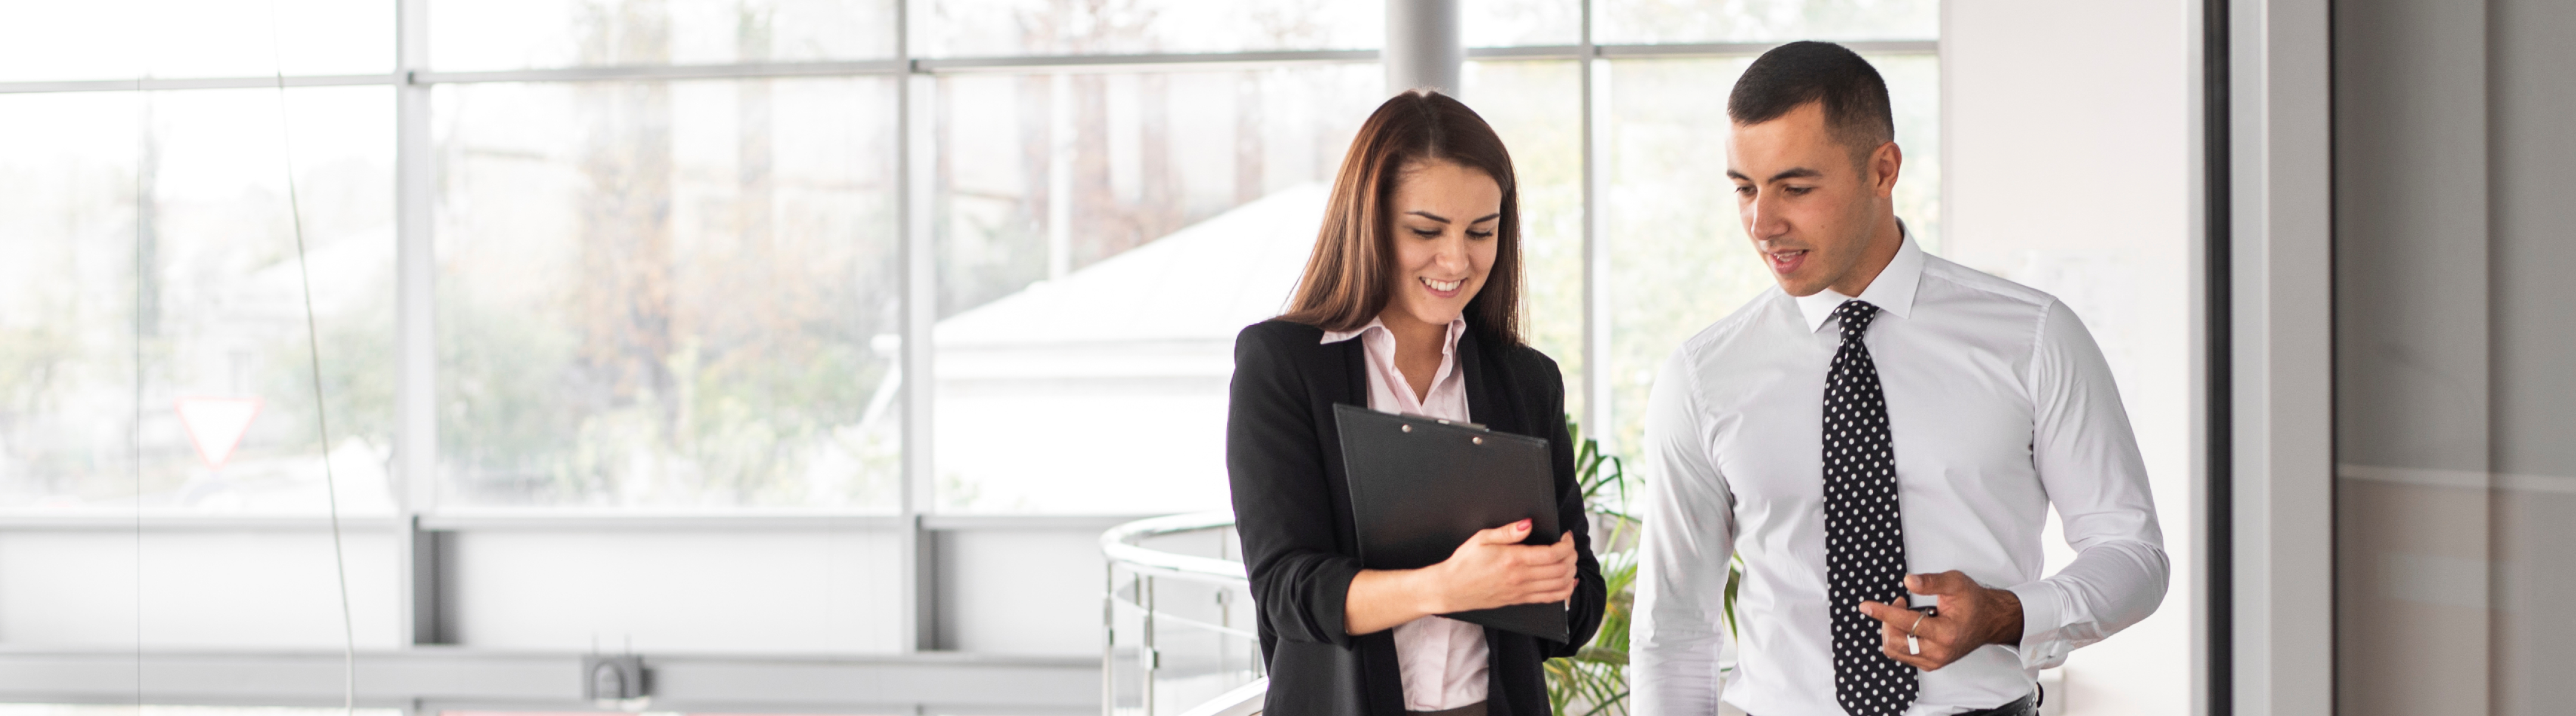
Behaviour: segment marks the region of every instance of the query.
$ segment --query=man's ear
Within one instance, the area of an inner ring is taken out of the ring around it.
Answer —
[[[1882,199],[1891,197],[1895,184],[1901,172],[1901,166],[1903,161],[1901,148],[1894,141],[1888,141],[1873,150],[1868,161],[1868,175],[1871,182],[1874,196]]]

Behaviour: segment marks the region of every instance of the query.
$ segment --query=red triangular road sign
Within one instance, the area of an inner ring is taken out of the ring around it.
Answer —
[[[197,451],[210,469],[220,470],[233,452],[262,407],[262,400],[255,397],[184,397],[175,400],[175,410]]]

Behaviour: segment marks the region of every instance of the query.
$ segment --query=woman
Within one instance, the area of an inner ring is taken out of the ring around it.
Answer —
[[[1238,337],[1228,425],[1228,467],[1270,681],[1265,713],[1275,716],[1441,713],[1445,716],[1538,716],[1548,714],[1542,660],[1574,653],[1598,627],[1606,589],[1590,547],[1563,409],[1562,377],[1553,361],[1523,343],[1519,330],[1520,262],[1516,192],[1509,156],[1494,131],[1465,105],[1438,93],[1415,91],[1388,100],[1366,121],[1343,161],[1314,250],[1286,315],[1246,328]],[[1360,566],[1333,407],[1337,402],[1466,422],[1550,440],[1563,538],[1551,545],[1526,545],[1528,520],[1479,532],[1440,564],[1416,570],[1369,570]],[[1560,643],[1433,616],[1457,611],[1567,601],[1570,642]]]

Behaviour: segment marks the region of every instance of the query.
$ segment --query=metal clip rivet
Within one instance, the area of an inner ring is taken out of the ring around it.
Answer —
[[[1479,435],[1479,437],[1471,437],[1473,444],[1480,445],[1483,443],[1482,439]]]
[[[1400,427],[1403,432],[1411,432],[1411,425],[1404,425]]]

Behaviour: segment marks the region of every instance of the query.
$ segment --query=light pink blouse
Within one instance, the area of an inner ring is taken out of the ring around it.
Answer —
[[[1411,711],[1434,711],[1463,707],[1487,700],[1488,650],[1481,626],[1436,616],[1426,616],[1393,629],[1406,708]],[[1395,337],[1379,320],[1354,331],[1326,331],[1321,343],[1334,343],[1358,337],[1363,343],[1369,384],[1369,408],[1385,412],[1410,413],[1459,422],[1471,422],[1463,374],[1457,367],[1455,349],[1467,326],[1461,317],[1450,322],[1442,349],[1442,359],[1426,398],[1418,400],[1395,362]]]

